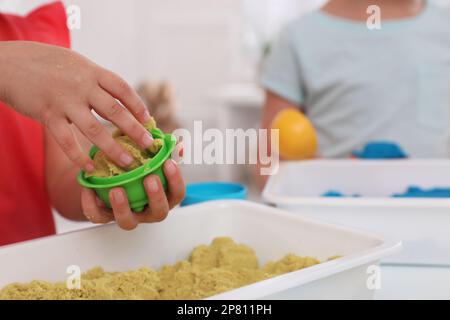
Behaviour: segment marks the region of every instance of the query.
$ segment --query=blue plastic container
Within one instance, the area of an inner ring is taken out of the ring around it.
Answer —
[[[247,189],[244,185],[231,183],[219,182],[209,182],[205,183],[199,183],[187,185],[186,190],[186,196],[180,206],[187,206],[195,204],[204,202],[217,200],[236,199],[243,200],[247,199]]]

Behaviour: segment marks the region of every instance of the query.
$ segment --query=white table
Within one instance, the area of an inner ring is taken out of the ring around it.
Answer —
[[[450,299],[450,268],[428,267],[400,266],[382,266],[381,273],[381,281],[382,285],[380,290],[376,292],[375,296],[377,300],[393,300],[400,299],[404,300],[427,299]]]

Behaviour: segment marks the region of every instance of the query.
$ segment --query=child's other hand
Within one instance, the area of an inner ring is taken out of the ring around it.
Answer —
[[[165,162],[163,169],[168,183],[168,190],[167,195],[164,191],[159,177],[155,175],[148,176],[144,181],[145,189],[146,189],[150,204],[146,211],[141,213],[133,213],[130,209],[125,191],[121,188],[116,188],[110,191],[110,199],[112,210],[105,207],[104,203],[99,200],[94,191],[87,189],[83,189],[82,194],[82,205],[84,214],[92,223],[101,224],[105,224],[114,221],[124,230],[133,230],[141,223],[151,223],[160,222],[167,218],[169,210],[176,206],[184,199],[185,193],[185,185],[178,165],[172,159]]]
[[[37,120],[47,127],[59,145],[72,162],[87,171],[92,171],[94,167],[92,161],[87,154],[83,152],[71,128],[73,124],[94,144],[106,153],[108,157],[122,167],[127,166],[134,160],[111,136],[92,113],[91,108],[114,124],[143,148],[149,147],[153,141],[150,134],[140,125],[150,120],[150,116],[144,104],[133,89],[125,81],[115,74],[100,67],[77,53],[63,48],[30,42],[17,41],[0,43],[0,68],[2,72],[0,83],[0,98],[18,112]]]

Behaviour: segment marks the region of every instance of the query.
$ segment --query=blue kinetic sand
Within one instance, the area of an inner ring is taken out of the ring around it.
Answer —
[[[389,142],[373,142],[367,144],[362,151],[353,151],[353,156],[360,159],[404,159],[409,157],[407,155],[397,144]]]
[[[244,185],[238,184],[219,182],[209,182],[205,183],[201,183],[191,184],[186,187],[186,196],[180,206],[187,206],[199,203],[216,200],[220,200],[233,199],[243,200],[247,199],[247,189]]]
[[[450,188],[443,188],[423,189],[419,187],[413,186],[408,188],[406,192],[399,194],[395,194],[390,197],[397,198],[450,198]],[[358,194],[350,195],[346,195],[338,191],[331,190],[327,192],[322,195],[322,197],[335,198],[358,198],[362,196]]]
[[[422,189],[418,187],[409,187],[407,191],[405,193],[401,194],[394,194],[393,197],[396,198],[450,198],[450,188],[442,188],[426,189]]]
[[[322,197],[327,197],[332,198],[332,197],[336,198],[351,197],[356,198],[361,197],[361,196],[357,194],[351,195],[344,195],[343,193],[336,191],[332,190],[334,191],[329,191],[323,194]]]

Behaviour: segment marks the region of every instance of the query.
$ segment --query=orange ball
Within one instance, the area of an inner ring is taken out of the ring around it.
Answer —
[[[317,152],[318,146],[317,138],[315,130],[312,124],[307,117],[297,110],[293,109],[285,109],[278,114],[273,121],[271,127],[279,130],[279,152],[282,158],[286,160],[298,160],[311,159],[315,157]]]

